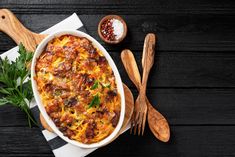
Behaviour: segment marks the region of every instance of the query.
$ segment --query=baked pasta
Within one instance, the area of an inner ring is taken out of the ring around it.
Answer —
[[[98,142],[110,135],[118,124],[121,108],[121,102],[112,68],[110,66],[100,50],[93,46],[92,42],[87,39],[87,38],[70,35],[64,35],[55,38],[49,42],[37,60],[35,70],[35,76],[34,78],[37,84],[38,90],[42,101],[47,113],[62,133],[69,138],[84,143],[89,144]]]

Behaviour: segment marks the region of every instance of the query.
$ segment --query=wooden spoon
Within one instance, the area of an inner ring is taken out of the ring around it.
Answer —
[[[155,109],[153,107],[148,100],[147,96],[146,99],[148,107],[148,122],[150,129],[155,136],[155,137],[161,141],[165,142],[169,141],[170,137],[170,129],[167,121],[165,117]],[[123,50],[121,54],[121,58],[128,75],[132,82],[133,82],[139,91],[141,83],[140,75],[135,59],[133,54],[130,50],[126,49],[127,50]]]
[[[21,43],[25,46],[27,50],[31,51],[35,51],[36,47],[46,36],[47,35],[39,34],[32,32],[23,26],[13,13],[10,10],[6,9],[0,9],[0,31],[2,31],[9,35],[18,45]]]
[[[154,62],[155,48],[156,39],[155,34],[151,33],[150,33],[146,35],[144,44],[144,48],[142,58],[142,67],[144,70],[142,71],[145,71],[146,68],[148,70],[146,70],[149,74],[149,72],[152,67]],[[155,116],[152,115],[157,114],[158,114],[156,111],[149,102],[148,100],[147,102],[148,106],[150,112],[150,110],[152,111],[148,114],[153,114],[149,116],[148,117],[148,122],[151,124],[151,121],[153,123],[160,119],[158,119],[157,120]],[[168,132],[164,132],[164,130],[163,129],[162,134],[163,139],[169,141]],[[151,130],[152,130],[154,134],[155,131],[153,130],[157,130],[162,128],[155,127],[156,125],[149,125]],[[163,127],[169,127],[168,123],[165,123],[162,121],[161,120],[159,125],[163,125],[166,124],[168,125]],[[147,80],[143,80],[142,83],[143,85],[143,81],[146,81],[147,83]],[[155,136],[158,136],[158,134],[155,134]],[[161,113],[160,115],[157,116],[161,116]],[[163,119],[165,120],[167,119]],[[168,121],[164,121],[166,122]],[[160,129],[159,131],[161,131]],[[170,133],[169,134],[170,136]]]

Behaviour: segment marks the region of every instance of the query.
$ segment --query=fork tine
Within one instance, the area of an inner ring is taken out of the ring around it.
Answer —
[[[140,113],[138,112],[137,111],[135,118],[135,119],[134,123],[135,121],[134,126],[134,135],[136,135],[137,128],[139,124],[139,117]]]
[[[131,120],[130,132],[130,134],[132,134],[133,128],[133,122]]]
[[[136,135],[137,125],[139,124],[135,124],[134,129],[134,135]]]
[[[139,122],[135,121],[134,126],[134,135],[136,135],[136,131],[138,123]]]
[[[139,121],[138,130],[138,136],[140,136],[142,125],[143,117],[143,113],[141,111],[139,119],[138,123]]]
[[[132,115],[131,120],[130,133],[131,135],[133,132],[132,133],[134,125],[135,112],[135,110]]]
[[[146,120],[147,115],[147,111],[143,113],[145,115],[143,115],[142,128],[142,136],[143,136],[145,128]]]

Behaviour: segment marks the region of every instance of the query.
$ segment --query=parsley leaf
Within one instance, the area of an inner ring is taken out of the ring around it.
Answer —
[[[97,89],[99,85],[99,81],[96,80],[92,87],[91,86],[91,90]]]
[[[28,66],[31,61],[33,56],[33,52],[28,52],[22,44],[20,44],[19,47],[19,51],[18,51],[20,55],[17,57],[15,61],[10,61],[7,57],[3,59],[1,57],[0,60],[0,84],[1,82],[0,91],[1,95],[0,102],[0,106],[7,104],[10,104],[19,108],[25,113],[28,119],[28,123],[31,128],[32,123],[36,124],[36,121],[35,121],[29,108],[29,103],[33,97],[33,94],[31,86],[30,76],[30,72],[28,68]]]
[[[91,108],[92,107],[100,104],[100,98],[98,94],[96,94],[93,98],[91,102],[90,103],[88,108]]]

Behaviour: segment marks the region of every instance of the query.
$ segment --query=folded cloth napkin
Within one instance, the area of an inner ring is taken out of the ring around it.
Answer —
[[[85,156],[94,151],[96,149],[83,149],[68,143],[63,140],[58,136],[54,133],[52,133],[46,130],[41,126],[39,126],[42,131],[42,133],[50,146],[55,156],[56,157],[62,157],[66,156],[71,157],[80,157]],[[76,30],[77,29],[81,31],[86,32],[86,30],[78,16],[75,13],[70,16],[64,20],[55,25],[41,33],[42,34],[49,34],[59,30],[70,29]],[[18,55],[18,47],[16,47],[2,54],[1,55],[0,57],[3,58],[7,56],[10,60],[15,60],[15,59]],[[40,121],[39,117],[40,113],[35,101],[33,99],[31,103],[30,102],[30,107],[33,114],[35,118],[38,122],[38,124],[41,124]]]

